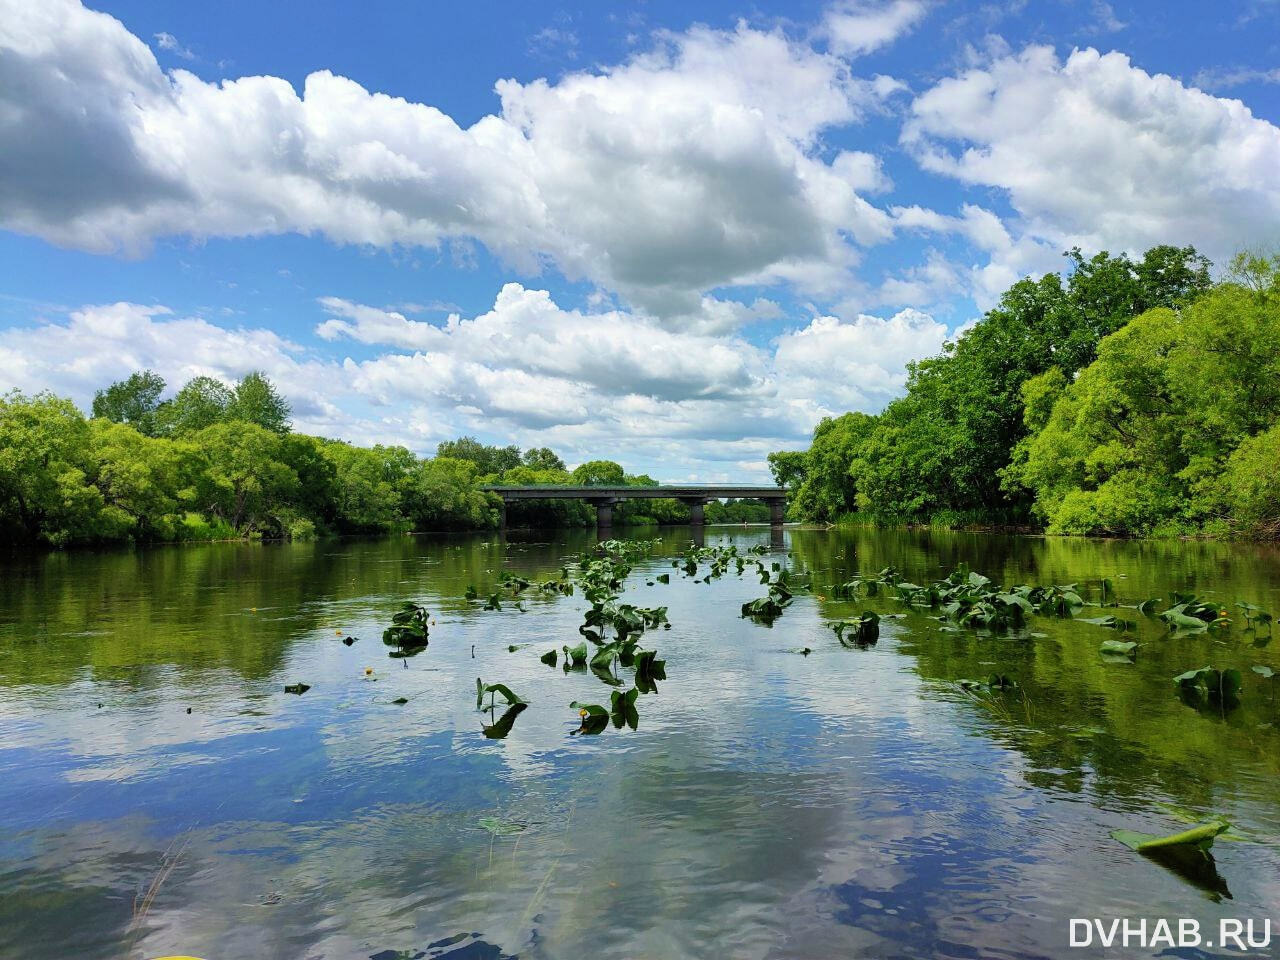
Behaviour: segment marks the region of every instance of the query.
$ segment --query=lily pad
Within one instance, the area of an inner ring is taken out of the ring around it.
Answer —
[[[1124,641],[1109,639],[1103,641],[1100,648],[1100,652],[1104,655],[1130,658],[1134,656],[1137,649],[1138,643],[1131,641]]]
[[[290,694],[301,695],[308,691],[311,687],[310,685],[303,683],[295,683],[284,686],[284,692]]]
[[[1109,835],[1138,853],[1148,853],[1167,848],[1182,846],[1192,847],[1206,853],[1211,847],[1215,838],[1229,829],[1231,825],[1225,821],[1212,821],[1178,833],[1164,836],[1126,830],[1115,830]]]

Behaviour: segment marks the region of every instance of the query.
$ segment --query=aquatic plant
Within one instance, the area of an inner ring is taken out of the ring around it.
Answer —
[[[1207,666],[1194,670],[1187,671],[1173,678],[1179,694],[1188,703],[1195,706],[1210,705],[1223,709],[1231,709],[1238,705],[1242,686],[1242,678],[1239,670],[1233,668],[1222,670]]]
[[[505,684],[498,683],[486,684],[478,677],[476,683],[477,695],[477,709],[484,709],[483,698],[486,693],[490,695],[490,709],[494,704],[496,696],[502,696],[507,703],[512,705],[526,703]]]
[[[392,616],[392,624],[383,631],[382,637],[384,644],[396,648],[389,652],[389,656],[396,658],[405,658],[415,656],[425,650],[429,641],[430,614],[424,607],[411,601],[405,601],[400,610]]]
[[[832,628],[841,644],[847,647],[864,647],[874,644],[878,640],[880,619],[879,615],[871,611],[865,611],[856,619],[841,620],[832,624]]]

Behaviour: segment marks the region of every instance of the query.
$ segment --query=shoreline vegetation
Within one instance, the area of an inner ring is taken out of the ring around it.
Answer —
[[[905,393],[876,416],[853,412],[819,422],[808,450],[774,452],[769,458],[776,481],[792,490],[788,517],[795,520],[1033,531],[1054,534],[1120,537],[1280,539],[1280,255],[1239,254],[1219,281],[1211,279],[1209,262],[1190,247],[1157,246],[1136,260],[1103,252],[1089,259],[1073,248],[1066,273],[1019,280],[1002,295],[997,305],[945,346],[941,355],[910,364]]]
[[[264,375],[251,372],[232,388],[210,377],[194,377],[171,398],[162,400],[167,385],[157,374],[145,370],[98,391],[88,418],[71,400],[46,392],[29,395],[15,392],[0,396],[0,542],[24,548],[246,540],[307,540],[332,536],[495,529],[499,523],[501,499],[478,488],[483,484],[655,485],[651,476],[626,474],[621,465],[607,460],[588,461],[571,471],[551,449],[488,446],[469,436],[439,444],[435,457],[423,458],[400,446],[361,447],[291,431],[289,405]],[[533,500],[508,505],[508,523],[515,527],[584,527],[596,524],[595,508],[579,501]],[[614,510],[618,527],[688,522],[688,507],[673,499],[627,501]],[[768,507],[754,500],[708,504],[707,522],[768,522]]]
[[[1103,252],[1087,259],[1073,248],[1066,271],[1018,281],[935,357],[910,364],[905,393],[876,415],[853,412],[820,421],[808,449],[769,454],[774,479],[791,490],[789,520],[1123,537],[1280,539],[1280,255],[1239,254],[1219,281],[1193,247],[1157,246],[1136,260]],[[0,395],[0,542],[22,547],[235,540],[306,540],[329,536],[495,529],[499,521],[499,499],[479,489],[484,484],[654,485],[651,476],[629,474],[613,460],[591,460],[571,470],[550,448],[496,447],[467,436],[441,443],[431,458],[398,446],[363,447],[291,431],[289,405],[264,374],[251,372],[233,387],[211,377],[195,377],[165,400],[166,382],[152,371],[140,371],[97,392],[88,417],[71,400],[48,393]],[[509,527],[591,527],[595,510],[580,501],[551,500],[510,503]],[[689,508],[675,500],[637,500],[618,503],[613,522],[620,527],[686,523]],[[743,500],[708,504],[707,523],[768,521],[764,503]]]

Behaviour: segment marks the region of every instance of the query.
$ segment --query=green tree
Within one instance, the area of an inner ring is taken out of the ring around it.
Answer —
[[[470,461],[477,466],[479,478],[497,475],[520,466],[522,461],[519,447],[512,445],[505,447],[498,447],[483,444],[474,437],[464,436],[454,440],[441,442],[437,447],[437,457]]]
[[[476,489],[477,467],[473,462],[445,457],[438,457],[418,463],[407,478],[405,506],[415,530],[444,530],[486,528],[496,525],[496,497]]]
[[[133,425],[141,434],[154,437],[157,428],[156,413],[160,405],[160,398],[166,386],[164,379],[154,372],[148,370],[134,373],[125,380],[115,382],[106,388],[96,392],[92,406],[92,417]]]
[[[207,376],[197,376],[186,383],[173,399],[160,405],[156,412],[157,430],[160,434],[177,436],[194,433],[214,424],[226,420],[235,395],[231,389],[217,379]]]
[[[343,529],[358,531],[393,528],[402,520],[401,505],[401,487],[407,473],[398,454],[390,451],[404,448],[360,448],[343,442],[333,441],[326,444],[325,453],[335,469],[334,490],[337,522]]]
[[[571,475],[573,483],[582,485],[599,486],[624,485],[626,481],[625,473],[621,465],[613,461],[607,460],[592,460],[584,463],[575,468]]]
[[[1259,458],[1270,448],[1265,440],[1252,441],[1280,420],[1280,266],[1273,274],[1226,282],[1180,310],[1157,309],[1146,312],[1100,343],[1097,359],[1071,382],[1030,381],[1026,387],[1028,427],[1036,431],[1022,445],[1006,478],[1035,492],[1035,510],[1055,532],[1145,532],[1167,524],[1190,526],[1232,518],[1233,510],[1248,514],[1248,523],[1265,522],[1266,493],[1256,482]],[[1237,278],[1245,262],[1237,260]]]
[[[529,448],[524,453],[522,459],[523,465],[536,470],[565,470],[566,466],[563,460],[548,447]]]
[[[299,484],[297,475],[282,459],[282,442],[279,435],[256,424],[236,420],[212,425],[193,435],[193,448],[198,450],[202,463],[196,479],[196,501],[205,513],[225,521],[238,534],[276,535],[283,532],[284,525],[279,514],[297,495]]]
[[[93,464],[93,482],[104,502],[96,524],[103,539],[161,540],[174,539],[177,534],[179,514],[192,492],[189,488],[189,465],[195,456],[185,443],[145,436],[129,425],[97,419],[90,422],[90,447]]]
[[[103,507],[102,494],[89,482],[93,471],[89,423],[71,401],[45,392],[29,396],[16,391],[0,396],[0,519],[12,539],[29,542],[41,540],[55,545],[92,539],[97,535],[96,523]]]
[[[947,513],[983,515],[994,518],[1019,519],[1027,516],[1031,501],[1022,489],[1001,482],[1016,445],[1027,434],[1022,409],[1022,387],[1027,381],[1056,367],[1068,377],[1093,361],[1099,341],[1145,310],[1187,303],[1208,287],[1208,263],[1191,248],[1155,247],[1137,263],[1104,252],[1086,260],[1077,249],[1067,253],[1071,268],[1065,282],[1058,273],[1017,282],[1002,296],[998,305],[935,357],[910,365],[906,395],[888,406],[850,466],[863,510],[904,519],[925,519]]]
[[[877,424],[877,419],[862,413],[853,412],[834,418],[824,418],[815,429],[809,449],[797,455],[789,453],[771,455],[770,463],[778,483],[789,487],[792,510],[797,515],[809,519],[829,521],[856,507],[856,484],[850,468]]]
[[[256,370],[244,376],[236,386],[233,398],[226,411],[227,418],[255,424],[263,428],[279,434],[287,433],[290,429],[291,407],[265,375]]]

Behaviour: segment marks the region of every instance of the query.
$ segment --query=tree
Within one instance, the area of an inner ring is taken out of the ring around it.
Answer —
[[[92,467],[89,423],[71,401],[45,392],[29,396],[16,391],[0,396],[0,525],[9,529],[14,538],[31,542],[42,540],[55,545],[94,538],[96,520],[103,506],[102,495],[90,482]]]
[[[337,523],[345,529],[359,531],[391,528],[402,519],[400,485],[406,473],[397,466],[389,466],[388,448],[359,448],[343,442],[333,441],[326,444],[325,453],[335,470],[334,487]]]
[[[290,467],[281,461],[282,441],[278,435],[256,424],[240,421],[228,421],[207,427],[193,436],[193,447],[199,451],[203,463],[196,479],[197,502],[205,512],[226,522],[239,534],[280,532],[282,525],[275,512],[289,504],[298,491],[298,477]]]
[[[466,460],[475,464],[480,478],[496,475],[521,466],[521,455],[519,447],[512,445],[505,447],[498,447],[483,444],[473,436],[464,436],[454,440],[441,442],[437,447],[437,457],[451,459]]]
[[[572,481],[576,484],[594,486],[608,486],[613,485],[620,486],[625,484],[625,474],[623,468],[618,463],[608,460],[595,460],[583,463],[572,471]]]
[[[236,386],[233,398],[226,411],[226,418],[252,423],[278,434],[287,433],[290,429],[291,406],[262,372],[254,371],[244,376]]]
[[[1265,524],[1269,493],[1263,476],[1275,466],[1260,467],[1273,441],[1260,440],[1280,418],[1280,262],[1272,279],[1255,273],[1257,283],[1226,282],[1181,310],[1152,309],[1101,342],[1096,360],[1070,382],[1030,381],[1026,387],[1028,428],[1034,431],[1022,444],[1007,477],[1035,493],[1035,510],[1054,532],[1143,533],[1167,524],[1185,528],[1239,516],[1246,524]]]
[[[138,540],[173,539],[176,534],[178,515],[187,492],[189,465],[194,456],[185,444],[145,436],[129,425],[96,419],[90,423],[91,454],[94,465],[93,482],[104,502],[97,523],[101,538]]]
[[[161,404],[156,413],[157,427],[159,434],[173,436],[191,434],[227,419],[229,410],[235,397],[233,391],[220,381],[208,376],[197,376],[186,383],[173,399]]]
[[[529,448],[524,453],[522,459],[523,465],[536,470],[565,470],[566,466],[563,460],[549,448],[545,447]]]
[[[1208,284],[1208,263],[1191,248],[1155,247],[1137,265],[1124,255],[1113,257],[1104,252],[1086,260],[1077,248],[1067,253],[1071,268],[1065,282],[1057,273],[1019,281],[1003,294],[998,305],[935,357],[910,365],[906,395],[888,405],[850,465],[862,509],[901,519],[925,519],[950,512],[1025,520],[1032,502],[1024,489],[1001,482],[1017,443],[1027,434],[1022,412],[1022,386],[1029,380],[1055,367],[1069,377],[1093,361],[1099,340],[1119,329],[1134,316],[1152,308],[1180,306],[1202,293]]]
[[[496,497],[476,490],[477,468],[471,461],[438,457],[419,462],[407,478],[405,506],[415,530],[443,530],[485,528],[496,525]]]
[[[164,379],[152,371],[146,370],[133,374],[124,380],[115,382],[106,388],[96,392],[92,407],[92,417],[133,425],[141,434],[154,437],[156,431],[156,412],[160,404],[160,397],[166,386]]]
[[[824,418],[815,429],[809,450],[801,454],[802,462],[795,464],[790,453],[771,456],[770,461],[779,483],[789,484],[793,509],[799,516],[817,520],[834,520],[841,514],[855,509],[857,488],[850,467],[877,423],[876,418],[853,411],[836,418]],[[787,475],[787,482],[781,478],[782,473]]]

